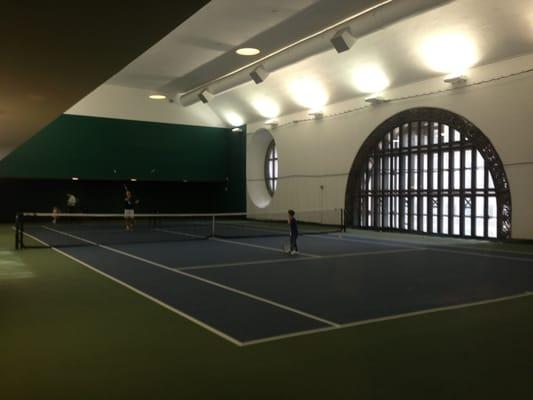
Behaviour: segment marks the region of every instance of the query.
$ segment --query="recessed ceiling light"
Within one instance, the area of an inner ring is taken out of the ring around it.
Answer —
[[[236,50],[236,52],[238,55],[247,56],[252,56],[256,55],[260,53],[260,50],[256,48],[240,48]]]
[[[155,100],[162,100],[166,99],[166,96],[165,95],[157,94],[153,94],[149,96],[150,99]]]

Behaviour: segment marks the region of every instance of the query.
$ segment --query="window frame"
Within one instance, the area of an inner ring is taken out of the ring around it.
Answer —
[[[264,165],[264,177],[267,190],[270,196],[273,196],[277,189],[279,165],[279,158],[276,145],[274,140],[272,139],[267,148],[265,156]]]
[[[511,201],[509,184],[501,161],[490,141],[480,130],[463,117],[449,111],[435,108],[417,108],[402,112],[383,122],[364,142],[355,159],[349,175],[346,196],[346,219],[349,226],[366,229],[400,231],[445,236],[454,236],[483,239],[506,239],[511,237]],[[482,210],[476,210],[476,204],[483,206]],[[482,227],[478,225],[478,218],[482,218]],[[478,182],[480,176],[484,182]],[[481,172],[476,168],[481,165]]]

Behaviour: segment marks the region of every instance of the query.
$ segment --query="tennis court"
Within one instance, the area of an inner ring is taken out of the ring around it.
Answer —
[[[530,295],[533,290],[533,253],[482,248],[483,242],[428,238],[387,239],[370,235],[360,231],[328,233],[326,227],[315,226],[316,232],[301,236],[298,255],[290,256],[283,251],[284,235],[275,231],[263,221],[253,227],[248,221],[216,223],[220,236],[200,236],[198,226],[211,225],[212,216],[206,216],[206,223],[189,220],[184,224],[158,224],[148,227],[141,220],[135,232],[126,232],[113,218],[109,224],[87,222],[87,216],[79,216],[86,221],[80,224],[70,215],[71,220],[56,224],[29,224],[24,229],[25,245],[47,246],[177,314],[190,320],[223,339],[239,346],[244,346],[393,319],[508,300]],[[231,229],[219,228],[229,224]]]
[[[390,400],[533,399],[533,134],[533,1],[482,0],[199,0],[192,2],[141,3],[125,10],[123,2],[57,4],[16,2],[3,8],[0,110],[0,400],[69,399]]]

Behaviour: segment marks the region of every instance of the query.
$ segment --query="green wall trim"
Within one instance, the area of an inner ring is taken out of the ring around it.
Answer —
[[[72,115],[63,115],[53,122],[14,151],[0,162],[0,178],[69,179],[74,176],[84,179],[107,180],[126,180],[134,177],[139,180],[164,181],[222,182],[229,180],[233,183],[242,179],[245,168],[245,135],[235,135],[230,129],[181,125]]]

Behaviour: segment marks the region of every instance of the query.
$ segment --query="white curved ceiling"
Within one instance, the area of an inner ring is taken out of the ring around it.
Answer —
[[[308,76],[317,79],[327,91],[329,104],[362,95],[353,85],[353,72],[359,66],[369,62],[379,65],[387,75],[393,87],[426,79],[439,74],[430,70],[420,55],[420,48],[423,41],[437,34],[459,33],[468,37],[474,42],[479,54],[477,65],[490,63],[533,51],[533,3],[528,0],[459,0],[448,2],[424,0],[425,5],[438,5],[438,7],[385,26],[359,39],[349,51],[337,55],[333,49],[319,53],[275,71],[260,85],[249,82],[217,95],[214,100],[203,106],[224,121],[228,112],[238,113],[246,123],[264,119],[251,105],[258,96],[267,97],[278,103],[283,115],[303,109],[291,99],[289,85],[294,79]],[[258,47],[265,53],[282,47],[379,2],[346,0],[294,0],[289,2],[281,0],[212,0],[209,4],[109,80],[106,84],[156,91],[169,86],[181,93],[235,69],[251,61],[233,53],[236,48],[244,45]],[[411,0],[393,0],[389,6],[401,11]],[[187,109],[175,103],[174,107],[180,107],[179,113],[186,113]],[[78,108],[84,109],[82,100]],[[90,114],[90,110],[84,110],[85,114]]]

